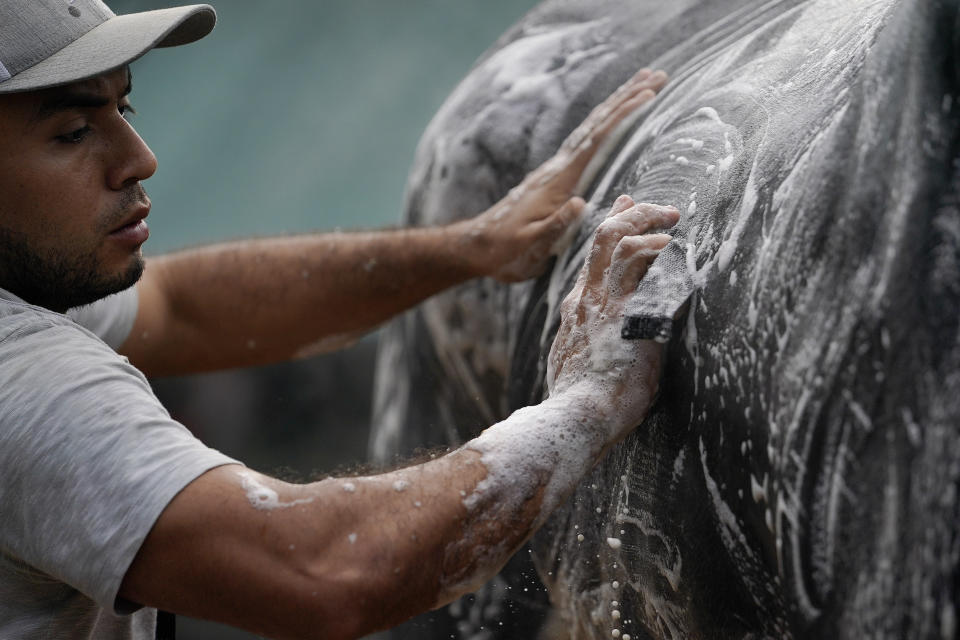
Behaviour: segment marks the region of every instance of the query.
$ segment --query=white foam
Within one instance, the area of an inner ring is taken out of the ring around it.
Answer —
[[[718,161],[717,166],[718,169],[721,174],[729,171],[732,166],[734,159],[733,154],[729,154]]]
[[[701,150],[704,145],[704,141],[699,139],[687,138],[678,138],[677,143],[691,146],[692,149],[697,150]]]
[[[708,107],[703,107],[697,110],[694,115],[696,117],[704,117],[714,121],[720,124],[724,124],[719,116],[718,112],[714,108],[707,106]]]
[[[246,492],[247,499],[254,508],[262,510],[271,510],[279,508],[287,508],[301,504],[305,504],[313,502],[314,497],[298,499],[286,502],[281,501],[277,492],[266,486],[249,472],[245,471],[241,471],[236,473],[241,479],[241,486]]]

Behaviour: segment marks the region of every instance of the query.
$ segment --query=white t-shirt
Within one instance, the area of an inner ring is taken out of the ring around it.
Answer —
[[[0,639],[153,639],[157,612],[117,599],[122,578],[149,531],[168,502],[189,483],[210,468],[237,462],[199,442],[160,405],[143,375],[100,338],[104,337],[116,348],[128,335],[136,313],[137,297],[133,289],[66,316],[35,307],[0,289]]]

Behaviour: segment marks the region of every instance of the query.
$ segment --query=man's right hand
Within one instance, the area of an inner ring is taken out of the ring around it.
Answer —
[[[561,325],[551,349],[548,363],[547,382],[551,396],[561,395],[588,403],[598,414],[599,422],[609,425],[608,445],[619,440],[643,420],[657,391],[663,346],[650,340],[624,340],[620,334],[626,305],[650,264],[672,238],[665,234],[646,234],[650,231],[672,227],[680,218],[676,208],[649,204],[636,204],[629,196],[623,195],[614,202],[609,216],[597,227],[592,247],[575,285],[561,305]]]

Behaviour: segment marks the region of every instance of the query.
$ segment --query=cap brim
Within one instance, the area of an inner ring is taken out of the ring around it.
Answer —
[[[100,24],[53,55],[0,84],[0,94],[35,90],[54,87],[98,76],[128,64],[155,47],[177,46],[195,41],[210,33],[216,23],[216,13],[210,5],[192,5],[116,16]]]

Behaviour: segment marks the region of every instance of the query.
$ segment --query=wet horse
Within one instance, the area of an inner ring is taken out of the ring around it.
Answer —
[[[409,181],[405,216],[410,225],[441,223],[482,212],[546,158],[593,106],[642,65],[667,69],[673,80],[604,153],[583,193],[591,206],[572,245],[540,280],[511,287],[481,280],[435,298],[385,329],[379,353],[373,449],[381,458],[422,446],[461,444],[485,426],[542,397],[546,355],[558,323],[558,302],[570,288],[593,230],[619,194],[678,207],[683,214],[673,242],[641,285],[625,332],[668,341],[661,395],[645,422],[601,463],[507,572],[459,614],[459,637],[535,638],[547,605],[557,623],[541,637],[598,638],[920,638],[956,636],[960,517],[960,266],[958,42],[960,12],[956,0],[672,0],[548,0],[533,10],[488,51],[445,103],[423,136]],[[550,601],[517,577],[531,557]]]

